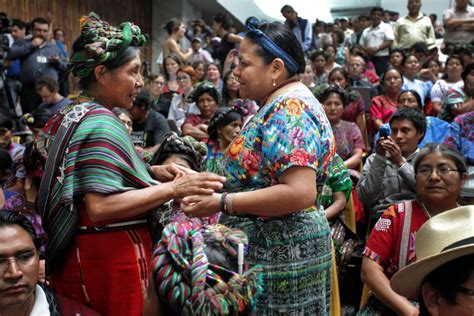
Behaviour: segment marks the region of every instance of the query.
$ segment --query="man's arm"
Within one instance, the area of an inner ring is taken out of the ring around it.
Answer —
[[[19,41],[15,41],[11,47],[9,52],[6,57],[7,59],[14,60],[20,58],[26,57],[27,56],[36,48],[32,43],[31,41],[25,40],[21,40]]]
[[[310,21],[308,19],[307,24],[304,33],[304,35],[302,43],[302,47],[305,52],[309,50],[311,46],[312,36],[312,25]]]

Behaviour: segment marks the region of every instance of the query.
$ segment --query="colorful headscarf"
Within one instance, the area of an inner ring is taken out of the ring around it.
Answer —
[[[256,267],[245,272],[241,275],[235,272],[232,261],[237,262],[238,243],[242,243],[246,249],[248,242],[247,236],[241,231],[222,225],[201,226],[200,220],[192,219],[185,223],[171,223],[164,228],[162,238],[154,251],[152,265],[154,269],[154,276],[159,297],[169,303],[172,309],[184,315],[232,315],[247,311],[252,310],[258,296],[262,292],[260,268]],[[220,256],[213,256],[216,251]],[[222,256],[227,259],[222,260]]]
[[[466,96],[464,92],[461,88],[457,87],[453,87],[447,91],[442,100],[442,106],[441,110],[439,114],[439,118],[444,120],[448,122],[452,121],[456,115],[452,111],[454,107],[461,103],[462,104],[465,100]]]
[[[89,76],[95,67],[107,61],[112,60],[121,54],[130,46],[135,46],[137,47],[145,45],[147,40],[145,35],[141,34],[141,31],[139,27],[130,22],[124,22],[118,27],[111,26],[108,22],[101,20],[97,14],[91,12],[88,16],[83,16],[80,21],[81,30],[81,34],[76,40],[73,45],[73,54],[69,62],[69,68],[73,75],[81,79]]]

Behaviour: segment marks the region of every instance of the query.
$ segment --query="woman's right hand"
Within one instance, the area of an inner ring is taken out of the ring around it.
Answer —
[[[219,190],[223,188],[223,184],[226,180],[226,178],[212,173],[197,173],[193,174],[185,174],[181,176],[176,178],[170,183],[173,189],[173,198],[177,199],[192,195],[210,195]]]

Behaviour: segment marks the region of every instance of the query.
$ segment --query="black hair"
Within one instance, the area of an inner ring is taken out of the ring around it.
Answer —
[[[293,7],[287,4],[282,7],[280,12],[283,14],[285,12],[296,12]]]
[[[232,27],[234,26],[231,18],[230,14],[226,12],[222,12],[215,15],[213,20],[217,23],[221,24],[221,27],[227,31]]]
[[[238,110],[231,108],[219,108],[213,115],[211,119],[208,127],[209,139],[216,142],[218,139],[218,129],[226,126],[237,120],[242,120],[243,118],[242,114]]]
[[[460,288],[465,282],[471,278],[474,273],[474,254],[469,254],[449,261],[438,267],[429,273],[422,282],[422,285],[428,283],[438,292],[439,296],[443,298],[451,305],[456,304],[456,297],[458,292],[460,292]],[[422,308],[424,312],[427,312],[426,307],[423,302],[420,306],[420,313]],[[420,303],[423,301],[421,298]]]
[[[432,13],[428,16],[431,17],[436,21],[438,17],[437,14],[433,13]]]
[[[371,18],[365,15],[360,15],[359,17],[359,21],[362,20],[364,20],[369,21],[370,19]]]
[[[322,50],[315,50],[317,51],[313,51],[310,55],[310,61],[314,63],[317,57],[321,56],[323,57],[325,61],[327,61],[327,57],[326,53]]]
[[[455,148],[451,146],[444,144],[433,143],[429,143],[424,146],[418,153],[416,158],[414,162],[414,170],[416,175],[418,168],[420,164],[426,156],[433,153],[438,152],[443,156],[452,161],[456,164],[456,169],[460,175],[467,173],[467,165],[465,160],[462,154]]]
[[[345,108],[350,102],[349,98],[348,93],[345,89],[342,88],[337,85],[330,85],[318,96],[318,100],[322,103],[324,103],[331,95],[335,94],[339,96],[344,107]]]
[[[323,21],[319,20],[313,25],[313,29],[315,27],[323,27],[323,29],[326,25],[327,24]]]
[[[38,239],[34,228],[30,221],[24,216],[16,212],[8,210],[0,210],[0,228],[4,227],[8,227],[12,226],[17,225],[26,231],[31,238],[35,246],[35,249],[38,250],[41,244],[40,240]]]
[[[375,12],[381,12],[383,16],[384,12],[384,9],[381,7],[373,7],[370,12],[370,16],[371,15]]]
[[[289,29],[280,23],[275,22],[273,23],[266,23],[259,25],[258,29],[265,33],[278,47],[284,51],[299,65],[299,69],[295,72],[290,72],[286,66],[285,67],[288,71],[290,77],[296,74],[303,73],[305,68],[305,62],[304,53],[301,45],[294,33]],[[261,57],[266,65],[269,65],[275,58],[274,56],[262,48],[258,42],[259,35],[253,32],[248,32],[245,37],[259,47],[256,50],[256,54]]]
[[[10,170],[13,166],[13,161],[8,151],[2,148],[0,148],[0,170]]]
[[[347,83],[348,86],[349,84],[349,75],[346,69],[341,67],[335,67],[328,75],[328,82],[329,80],[333,74],[338,72],[339,73],[343,75]]]
[[[26,24],[23,20],[19,19],[12,19],[11,26],[11,27],[15,26],[21,29],[26,29],[27,27],[27,22]]]
[[[414,96],[417,101],[418,105],[418,109],[421,110],[422,108],[422,102],[421,97],[417,91],[412,89],[410,90],[402,90],[399,94],[397,100],[397,104],[400,100],[401,95],[406,93],[410,93]]]
[[[205,93],[208,93],[216,102],[218,105],[220,102],[220,96],[218,91],[211,82],[207,81],[203,81],[195,87],[189,98],[194,102],[197,104],[200,96]]]
[[[405,53],[402,49],[396,48],[394,50],[393,48],[390,52],[389,56],[390,56],[395,53],[400,53],[402,57],[406,54]]]
[[[13,122],[9,117],[4,114],[0,113],[0,128],[5,128],[11,131],[12,129],[13,131],[14,126]]]
[[[406,53],[403,57],[402,64],[402,66],[405,66],[405,64],[408,60],[411,57],[415,57],[418,61],[419,63],[420,61],[420,60],[415,54],[411,53],[407,54]]]
[[[229,70],[224,74],[223,81],[222,97],[222,101],[224,105],[231,105],[227,103],[230,99],[231,98],[228,91],[227,85],[227,81],[230,76],[233,72],[233,70]],[[240,98],[240,94],[238,89],[237,93],[237,97]]]
[[[388,67],[383,73],[380,77],[380,82],[381,88],[382,86],[384,91],[385,89],[385,85],[384,81],[387,73],[390,71],[395,71],[400,75],[402,82],[402,86],[404,81],[402,72],[398,69],[393,67]]]
[[[165,76],[165,79],[168,80],[170,79],[169,73],[168,73],[166,65],[166,59],[170,58],[174,60],[179,66],[180,69],[183,65],[183,63],[182,61],[178,55],[174,53],[172,53],[170,54],[164,58],[163,63],[163,72]]]
[[[150,97],[149,92],[145,90],[141,90],[139,94],[138,94],[133,102],[133,106],[137,106],[142,107],[144,106],[145,110],[148,110],[150,107]]]
[[[57,80],[47,76],[43,76],[38,79],[37,79],[35,83],[35,87],[37,90],[41,90],[44,86],[45,87],[51,92],[58,92],[59,90],[59,85],[57,81]]]
[[[339,39],[339,45],[344,43],[345,38],[344,33],[342,30],[338,29],[334,30],[331,32],[334,33]],[[334,42],[333,45],[336,45]]]
[[[462,56],[456,55],[450,55],[446,60],[445,65],[447,66],[450,60],[455,59],[459,60],[460,63],[462,67],[464,67],[464,63],[461,57]]]
[[[424,136],[426,132],[427,124],[425,115],[421,111],[411,108],[401,108],[394,113],[390,119],[390,125],[391,127],[394,121],[407,120],[411,121],[415,127],[418,133]],[[418,141],[421,142],[423,137]]]
[[[108,60],[101,64],[108,70],[113,70],[117,69],[126,64],[138,56],[139,56],[140,52],[139,48],[135,46],[129,46],[120,54],[114,58]],[[86,77],[79,80],[79,87],[84,91],[89,90],[96,81],[96,77],[94,71],[90,75]]]
[[[467,77],[472,70],[474,70],[474,62],[473,62],[469,64],[465,67],[463,72],[461,76],[464,82],[465,80],[466,82]]]
[[[427,60],[426,60],[422,66],[422,68],[429,68],[430,63],[434,62],[440,67],[442,66],[441,62],[437,59],[429,59]]]
[[[427,44],[424,42],[417,42],[411,46],[409,50],[411,52],[420,53],[424,53],[422,54],[426,55],[430,52],[429,51]]]
[[[175,18],[171,18],[173,19],[168,20],[164,26],[163,25],[163,29],[165,29],[169,35],[170,35],[178,30],[182,22],[179,19]]]
[[[57,35],[55,34],[59,31],[63,32],[64,35],[64,30],[60,28],[57,28],[53,30],[53,35]]]
[[[49,27],[49,23],[45,18],[41,17],[36,17],[36,18],[32,20],[31,24],[31,28],[34,29],[34,25],[35,23],[42,24],[47,24]]]

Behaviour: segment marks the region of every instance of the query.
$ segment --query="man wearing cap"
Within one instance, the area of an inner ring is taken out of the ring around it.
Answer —
[[[417,261],[398,271],[390,280],[390,284],[393,290],[409,299],[420,300],[420,315],[474,315],[474,206],[463,206],[440,214],[431,218],[417,232],[415,247]]]
[[[425,43],[430,48],[435,45],[435,36],[433,27],[430,18],[422,14],[420,11],[422,5],[421,0],[408,0],[407,9],[408,7],[408,15],[398,20],[394,27],[394,34],[395,38],[394,42],[394,46],[406,50],[416,43],[421,42]]]
[[[198,61],[202,61],[206,64],[213,63],[214,59],[212,57],[210,53],[202,48],[202,40],[198,37],[197,37],[192,40],[192,54],[188,60],[189,64],[193,65],[192,64]]]
[[[307,19],[303,19],[299,17],[297,12],[293,8],[292,6],[288,5],[284,5],[281,9],[281,14],[286,18],[285,24],[296,36],[298,40],[301,44],[304,52],[308,52],[311,48],[312,36],[312,25]]]

